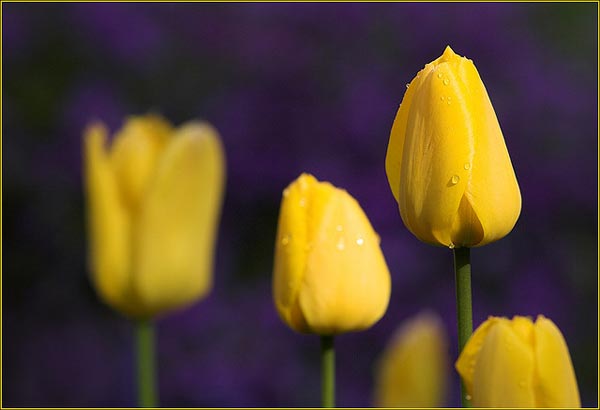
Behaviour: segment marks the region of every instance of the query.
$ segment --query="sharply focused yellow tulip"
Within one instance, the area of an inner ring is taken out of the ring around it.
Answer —
[[[479,407],[580,407],[580,399],[575,375],[566,343],[560,331],[552,321],[540,315],[534,324],[529,317],[516,316],[511,320],[499,317],[491,317],[481,325],[473,334],[456,362],[456,368],[464,381],[467,391],[472,397],[472,405]]]
[[[429,408],[444,406],[449,366],[447,336],[440,319],[431,313],[423,313],[402,324],[396,332],[379,360],[376,371],[375,390],[375,407],[425,407]]]
[[[108,130],[100,123],[92,124],[85,132],[85,179],[90,245],[90,266],[93,282],[99,295],[106,303],[130,317],[145,318],[190,304],[202,297],[210,290],[212,282],[212,268],[216,234],[222,199],[225,174],[223,149],[216,130],[206,123],[190,122],[176,129],[158,116],[131,117],[115,136],[111,148],[106,147]]]
[[[379,239],[357,201],[344,190],[335,187],[329,183],[317,181],[312,175],[303,174],[284,190],[280,211],[275,253],[273,284],[273,296],[278,313],[284,322],[298,332],[330,335],[366,329],[379,320],[386,311],[390,295],[391,280],[387,266],[379,245]]]
[[[451,247],[472,247],[484,245],[504,237],[512,230],[520,214],[521,196],[513,168],[497,118],[484,85],[472,61],[456,54],[448,46],[442,56],[425,66],[409,84],[393,124],[386,156],[386,171],[391,190],[398,203],[403,222],[416,237],[427,243]]]

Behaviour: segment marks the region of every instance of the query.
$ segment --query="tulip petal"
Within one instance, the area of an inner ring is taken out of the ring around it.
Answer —
[[[284,190],[281,204],[276,241],[273,281],[273,295],[276,307],[281,319],[293,329],[299,332],[310,332],[300,308],[299,303],[299,293],[305,270],[308,239],[308,232],[311,228],[307,220],[307,205],[310,187],[319,183],[312,175],[303,174]],[[320,204],[311,206],[323,206],[322,201]]]
[[[534,356],[530,345],[525,343],[519,335],[513,331],[507,320],[502,320],[490,328],[476,361],[473,377],[472,398],[472,404],[476,407],[535,407],[535,401],[533,381],[534,377]]]
[[[575,407],[581,407],[579,393],[575,375],[567,345],[560,331],[553,322],[540,315],[537,319],[534,327],[535,337],[535,355],[537,364],[536,383],[537,407],[560,407],[564,408]]]
[[[124,203],[134,212],[138,211],[140,202],[149,183],[152,179],[157,168],[156,164],[171,136],[173,130],[168,122],[156,115],[147,115],[128,119],[123,128],[116,133],[111,151],[111,161]]]
[[[390,278],[387,266],[379,245],[379,239],[357,201],[344,190],[338,189],[327,183],[314,184],[307,216],[308,227],[315,230],[307,234],[310,241],[306,245],[309,251],[299,295],[300,308],[310,329],[318,334],[334,334],[365,329],[381,318],[387,308],[390,294]]]
[[[472,395],[473,389],[473,377],[478,356],[479,356],[481,349],[491,327],[495,324],[506,319],[495,317],[489,317],[486,321],[481,324],[473,333],[464,347],[455,365],[456,369],[460,375],[465,385],[468,394]]]
[[[208,292],[212,283],[212,270],[215,239],[223,192],[225,168],[223,151],[217,132],[209,124],[192,122],[179,128],[159,160],[158,168],[143,201],[136,232],[135,264],[136,268],[134,279],[137,294],[148,315],[183,306],[195,300]]]
[[[395,334],[391,342],[387,347],[378,364],[376,373],[375,406],[380,407],[423,407],[430,408],[442,406],[445,398],[448,364],[447,340],[443,326],[439,318],[431,313],[423,313],[401,326]]]
[[[88,211],[88,227],[90,231],[90,269],[95,287],[104,301],[116,308],[127,313],[133,313],[136,309],[130,302],[131,291],[130,276],[131,271],[130,250],[130,221],[127,213],[121,202],[115,177],[105,147],[107,136],[107,129],[102,124],[93,124],[84,132],[85,156],[85,176],[86,200]]]

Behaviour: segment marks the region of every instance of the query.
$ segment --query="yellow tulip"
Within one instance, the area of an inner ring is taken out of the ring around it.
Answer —
[[[330,335],[366,329],[379,320],[386,311],[390,294],[391,281],[387,266],[379,245],[379,239],[357,201],[344,190],[336,188],[329,183],[317,181],[312,175],[303,174],[284,190],[280,211],[275,251],[273,283],[273,296],[278,313],[284,322],[298,332]]]
[[[552,321],[540,315],[534,324],[529,317],[516,316],[511,320],[499,317],[491,317],[476,329],[456,362],[456,369],[464,381],[467,391],[472,397],[472,405],[480,407],[581,407],[580,399],[575,375],[567,346],[561,332]]]
[[[427,243],[451,247],[472,247],[484,245],[504,237],[512,230],[520,213],[522,199],[511,162],[498,121],[484,85],[472,61],[456,54],[448,46],[442,56],[425,66],[409,84],[393,124],[386,156],[386,172],[391,189],[398,204],[403,222],[416,237]]]
[[[447,337],[441,321],[437,316],[430,313],[423,313],[402,324],[396,332],[379,360],[376,370],[375,391],[375,407],[440,407],[444,405],[449,365]]]
[[[85,182],[89,231],[89,260],[93,283],[99,295],[107,304],[131,317],[144,318],[187,305],[204,296],[211,289],[213,256],[216,232],[222,199],[225,173],[223,151],[217,132],[210,125],[200,122],[190,122],[176,129],[158,116],[131,117],[116,135],[109,150],[106,146],[108,130],[99,122],[88,127],[84,136]]]

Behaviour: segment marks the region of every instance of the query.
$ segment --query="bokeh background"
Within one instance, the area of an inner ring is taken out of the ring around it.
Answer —
[[[158,321],[160,395],[164,406],[315,406],[319,404],[319,338],[295,334],[278,319],[271,298],[271,272],[278,208],[283,188],[305,170],[348,190],[362,205],[378,233],[394,281],[388,313],[370,331],[338,337],[338,405],[371,406],[374,364],[398,324],[426,308],[441,314],[451,341],[449,355],[457,357],[452,252],[420,243],[404,228],[385,176],[384,159],[391,125],[407,84],[424,64],[438,57],[447,45],[475,61],[498,115],[522,191],[523,209],[513,233],[496,243],[473,251],[474,324],[478,325],[489,315],[547,315],[562,329],[572,355],[584,405],[597,407],[598,319],[597,167],[598,57],[597,3],[379,4],[100,4],[2,3],[2,145],[3,152],[2,389],[4,406],[133,406],[134,402],[132,335],[131,324],[98,301],[87,275],[81,152],[81,131],[91,119],[102,119],[115,131],[127,115],[158,111],[177,124],[196,117],[212,122],[222,134],[228,161],[228,181],[217,247],[214,289],[207,299]],[[458,405],[458,378],[450,368],[451,385],[447,405]]]

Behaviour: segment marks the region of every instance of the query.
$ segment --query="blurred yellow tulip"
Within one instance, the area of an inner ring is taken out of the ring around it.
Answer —
[[[278,313],[284,322],[298,332],[330,335],[366,329],[379,320],[386,311],[390,295],[391,280],[387,266],[379,245],[379,239],[359,204],[345,190],[339,189],[326,182],[319,182],[311,175],[303,174],[284,190],[280,211],[275,253],[273,284],[273,296]]]
[[[444,405],[447,383],[449,365],[447,336],[442,323],[438,316],[431,313],[425,312],[407,321],[400,326],[389,343],[377,364],[375,376],[375,407],[440,407]]]
[[[481,246],[502,238],[512,230],[520,214],[521,198],[517,181],[498,121],[484,85],[472,61],[456,54],[448,46],[441,57],[426,65],[409,84],[393,124],[386,156],[386,171],[391,190],[398,203],[403,222],[416,237],[425,242],[452,248]]]
[[[223,150],[216,130],[206,123],[190,122],[176,129],[158,116],[149,115],[129,118],[123,127],[115,136],[111,149],[106,148],[108,132],[104,125],[96,123],[88,127],[84,134],[85,185],[89,234],[89,259],[93,282],[99,295],[107,304],[131,317],[145,318],[189,304],[204,296],[211,289],[214,246],[223,193],[225,171]]]
[[[467,392],[472,396],[472,405],[478,407],[560,407],[565,408],[581,406],[577,383],[567,345],[560,331],[552,321],[540,315],[534,324],[529,317],[516,316],[511,320],[499,317],[491,317],[474,332],[459,357],[455,365],[465,384]]]

